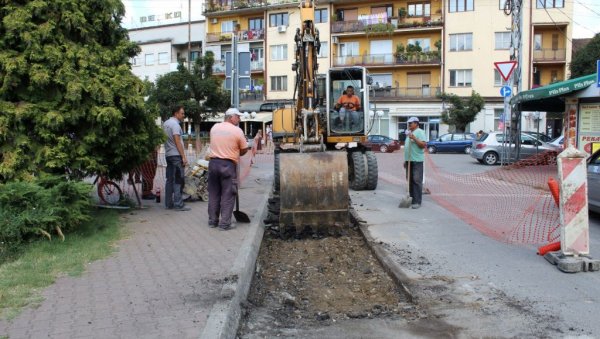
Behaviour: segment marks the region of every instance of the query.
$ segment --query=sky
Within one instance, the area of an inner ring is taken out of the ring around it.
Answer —
[[[127,29],[153,26],[159,24],[164,24],[184,22],[188,22],[188,0],[122,0],[126,7],[126,14],[123,20],[123,24]],[[600,0],[563,0],[567,3],[573,3],[574,7],[573,22],[574,20],[573,38],[591,38],[596,33],[600,32]],[[191,0],[192,14],[192,21],[203,19],[202,12],[205,0]],[[139,22],[141,16],[155,15],[154,21]],[[170,18],[166,18],[166,13],[173,13]],[[181,12],[180,17],[176,17],[175,12]],[[498,1],[496,0],[482,0],[485,1]]]

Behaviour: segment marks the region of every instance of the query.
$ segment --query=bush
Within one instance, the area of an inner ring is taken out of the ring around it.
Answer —
[[[78,181],[69,181],[64,178],[55,176],[28,182],[10,182],[0,186],[0,257],[15,249],[22,243],[43,235],[50,238],[52,233],[64,237],[62,232],[70,232],[77,228],[81,223],[90,220],[92,202],[90,196],[92,185]]]

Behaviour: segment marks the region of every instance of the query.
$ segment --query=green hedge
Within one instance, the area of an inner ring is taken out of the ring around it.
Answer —
[[[61,177],[49,177],[44,179],[39,179],[33,182],[10,182],[0,186],[0,257],[10,251],[16,249],[22,243],[43,236],[50,237],[55,234],[63,238],[63,234],[75,230],[81,223],[90,220],[92,208],[91,193],[92,185],[78,181],[69,181]]]

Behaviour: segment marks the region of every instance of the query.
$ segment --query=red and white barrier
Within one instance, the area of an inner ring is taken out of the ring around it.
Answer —
[[[560,187],[560,200],[561,242],[561,250],[564,255],[576,256],[589,254],[589,228],[587,192],[586,154],[569,145],[567,149],[558,155],[558,167]]]

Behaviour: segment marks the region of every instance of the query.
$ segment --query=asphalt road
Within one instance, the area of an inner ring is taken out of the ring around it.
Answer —
[[[404,190],[401,166],[402,158],[401,151],[390,154],[378,154],[380,178],[380,184],[375,194],[366,192],[352,192],[351,197],[356,209],[367,219],[372,235],[390,248],[397,260],[414,272],[419,281],[435,279],[440,276],[452,282],[454,294],[464,293],[471,298],[485,301],[489,312],[497,318],[496,323],[487,318],[486,312],[474,313],[463,308],[453,306],[445,315],[445,319],[455,325],[470,330],[462,334],[467,336],[536,337],[592,336],[600,335],[600,272],[563,273],[544,259],[536,254],[536,246],[504,243],[493,239],[479,232],[456,216],[436,204],[429,196],[425,196],[423,206],[420,210],[398,209],[397,204]],[[450,172],[463,174],[487,171],[499,167],[481,165],[468,155],[458,154],[432,154],[431,158],[436,165]],[[600,214],[589,213],[590,256],[600,259]],[[391,224],[385,218],[388,213],[397,214],[397,223]],[[544,328],[551,328],[550,332],[539,332]],[[394,177],[401,177],[396,181],[388,179]]]

